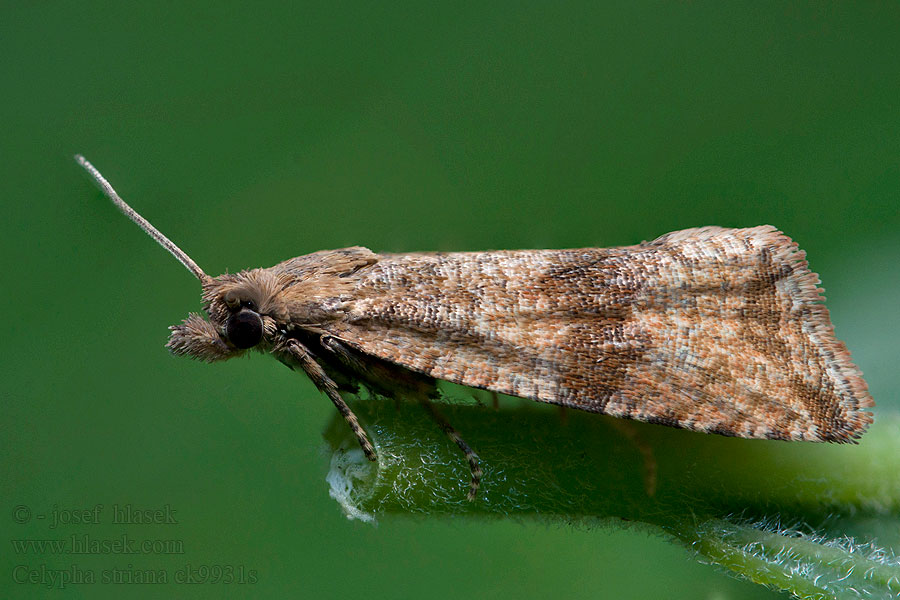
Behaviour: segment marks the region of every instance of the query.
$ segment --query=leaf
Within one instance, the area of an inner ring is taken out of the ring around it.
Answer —
[[[476,501],[466,501],[470,472],[462,454],[418,404],[371,399],[354,403],[354,410],[376,446],[379,462],[367,462],[343,420],[337,415],[325,433],[333,451],[329,486],[349,517],[373,521],[380,514],[466,515],[485,518],[510,516],[591,525],[601,524],[638,525],[686,545],[701,561],[721,566],[750,580],[806,598],[872,598],[900,596],[900,559],[887,549],[900,529],[900,478],[895,467],[900,450],[900,417],[882,415],[858,446],[724,438],[506,399],[501,410],[468,404],[440,405],[440,412],[478,453],[484,474]]]

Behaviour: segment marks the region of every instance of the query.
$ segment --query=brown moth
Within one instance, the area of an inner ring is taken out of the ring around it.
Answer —
[[[375,460],[375,450],[338,390],[360,381],[380,389],[394,384],[426,390],[437,379],[582,410],[709,433],[757,439],[851,442],[863,434],[873,417],[866,409],[874,405],[861,374],[843,343],[835,338],[817,275],[808,269],[805,255],[791,239],[770,225],[741,229],[704,227],[669,233],[651,241],[628,247],[485,252],[378,254],[362,247],[317,252],[283,261],[275,266],[209,277],[194,261],[129,207],[86,159],[76,158],[117,206],[177,258],[201,281],[205,317],[192,312],[181,325],[173,326],[167,346],[173,353],[211,362],[260,351],[307,373],[344,416],[368,458]],[[470,497],[474,497],[480,475],[477,457],[446,422],[438,422],[468,456],[473,474]]]

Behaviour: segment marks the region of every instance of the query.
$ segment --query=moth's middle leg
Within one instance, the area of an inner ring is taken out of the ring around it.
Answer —
[[[330,378],[322,367],[313,357],[311,353],[296,339],[290,338],[284,340],[278,349],[286,352],[293,358],[312,380],[316,387],[325,393],[333,403],[346,421],[357,438],[367,459],[371,461],[377,461],[374,447],[349,406],[339,394],[337,384]]]
[[[324,335],[320,341],[321,346],[331,352],[343,366],[353,372],[368,384],[385,395],[394,396],[402,395],[415,398],[422,404],[443,431],[460,449],[464,454],[470,467],[471,477],[470,487],[467,497],[470,501],[474,499],[480,486],[482,474],[478,456],[459,434],[435,408],[428,398],[437,394],[433,379],[376,358],[359,353],[332,336]]]
[[[470,468],[471,475],[470,486],[467,498],[470,502],[474,500],[479,489],[483,473],[479,463],[479,457],[468,444],[460,435],[438,411],[428,399],[423,397],[419,399],[423,406],[437,423],[442,430],[460,449],[464,453]]]

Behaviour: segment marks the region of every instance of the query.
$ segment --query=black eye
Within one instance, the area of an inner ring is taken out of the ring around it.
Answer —
[[[226,323],[226,334],[230,342],[239,349],[245,349],[250,348],[258,344],[262,338],[263,330],[262,320],[258,314],[249,310],[243,310],[231,316]]]

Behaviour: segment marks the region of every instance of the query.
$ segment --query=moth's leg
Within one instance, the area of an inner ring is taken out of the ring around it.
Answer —
[[[301,343],[294,339],[288,338],[281,344],[279,349],[287,352],[301,367],[311,379],[316,386],[328,396],[346,421],[357,438],[368,460],[375,461],[376,457],[374,448],[367,435],[360,425],[356,416],[338,392],[338,386],[326,373],[322,367],[315,360],[312,355]]]
[[[398,399],[401,395],[417,399],[426,409],[442,430],[464,453],[469,464],[471,473],[470,489],[467,498],[473,501],[480,486],[482,472],[477,455],[458,433],[434,407],[428,400],[429,396],[437,392],[433,379],[421,375],[375,357],[363,354],[330,335],[325,334],[320,337],[319,342],[322,348],[328,351],[346,368],[383,393]]]
[[[612,417],[611,421],[615,428],[628,439],[637,449],[641,453],[644,464],[644,483],[645,491],[648,497],[654,496],[656,490],[658,465],[652,448],[645,440],[640,437],[639,433],[632,422],[622,419]]]
[[[369,369],[362,357],[333,336],[326,334],[319,336],[319,342],[322,348],[332,353],[343,366],[350,371],[357,377],[363,377],[368,373]]]
[[[348,372],[382,395],[398,399],[402,396],[421,397],[432,397],[437,394],[434,379],[376,357],[363,353],[331,335],[325,334],[319,338],[319,344],[342,366],[341,370]]]
[[[457,432],[424,396],[420,401],[442,430],[460,449],[464,453],[470,467],[471,475],[470,488],[466,498],[470,501],[474,501],[480,485],[482,474],[483,474],[479,464],[479,457]]]

